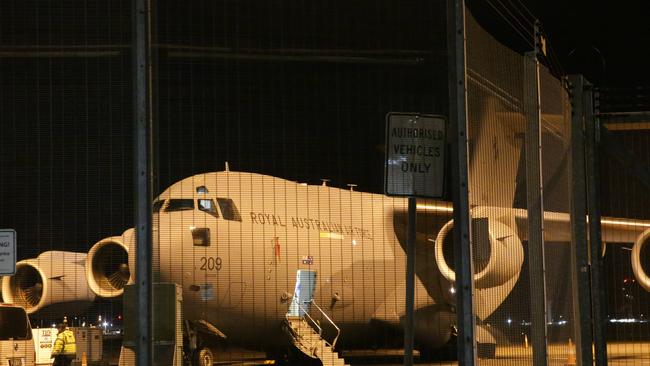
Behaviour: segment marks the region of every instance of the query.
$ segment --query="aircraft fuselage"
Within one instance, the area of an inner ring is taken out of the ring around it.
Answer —
[[[364,330],[374,320],[398,327],[404,309],[405,253],[401,242],[406,226],[406,219],[395,212],[407,212],[407,199],[353,191],[324,186],[309,186],[265,175],[235,172],[219,172],[199,175],[185,179],[173,185],[159,196],[158,210],[154,214],[154,257],[156,281],[179,283],[183,288],[185,315],[188,319],[207,319],[232,339],[251,341],[277,339],[296,285],[296,273],[299,269],[316,271],[315,301],[341,329],[349,341]],[[418,236],[418,259],[415,304],[415,310],[437,305],[448,308],[454,298],[448,294],[451,284],[439,275],[432,256],[434,244],[429,241],[450,217],[450,209],[445,209],[446,213],[427,223],[429,229]],[[317,312],[311,311],[314,318],[320,318]]]

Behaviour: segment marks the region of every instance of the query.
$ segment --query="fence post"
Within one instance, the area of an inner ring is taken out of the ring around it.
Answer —
[[[447,0],[447,8],[449,73],[449,98],[450,134],[452,149],[452,192],[454,211],[454,259],[456,271],[456,304],[458,331],[458,360],[460,366],[472,366],[476,364],[475,319],[473,312],[473,295],[474,291],[469,198],[468,184],[467,103],[466,69],[465,8],[464,0]]]
[[[544,219],[542,164],[542,152],[541,117],[539,63],[537,58],[539,51],[536,41],[536,50],[526,54],[524,72],[524,113],[526,117],[527,125],[525,140],[528,233],[528,259],[530,286],[531,338],[533,349],[533,366],[547,366],[547,327],[545,265],[544,234]]]
[[[136,365],[141,366],[148,366],[153,364],[153,330],[152,317],[153,313],[152,294],[152,218],[151,205],[152,197],[151,130],[152,126],[151,87],[151,40],[150,25],[151,17],[150,0],[134,0],[133,5],[132,21],[133,31],[133,65],[134,127],[135,131],[134,146],[134,155],[135,161],[134,178],[136,198],[135,209],[136,253],[136,272],[138,299],[138,336],[136,344]]]
[[[607,302],[603,252],[602,251],[600,199],[600,179],[598,146],[600,125],[594,100],[595,98],[592,85],[585,90],[585,115],[587,180],[589,229],[589,239],[591,259],[591,280],[594,346],[596,366],[603,366],[607,364],[607,356],[605,328],[607,319],[606,312],[606,306]]]
[[[572,109],[571,132],[570,184],[571,206],[571,255],[573,299],[573,316],[575,337],[577,350],[577,365],[586,365],[592,363],[592,319],[591,308],[589,252],[586,233],[586,195],[585,172],[585,144],[584,133],[585,111],[584,95],[585,81],[582,75],[570,75],[569,80],[571,87]]]

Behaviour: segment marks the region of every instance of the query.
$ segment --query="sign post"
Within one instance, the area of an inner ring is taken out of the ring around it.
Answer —
[[[445,160],[446,124],[444,117],[431,115],[425,115],[410,113],[389,113],[386,118],[386,151],[385,174],[385,194],[392,196],[408,196],[408,229],[406,249],[406,318],[404,328],[404,365],[409,366],[413,365],[413,346],[415,262],[416,214],[416,197],[431,198],[442,198],[444,191],[444,172]]]
[[[16,270],[16,231],[12,229],[0,229],[0,275],[7,276],[14,275]]]

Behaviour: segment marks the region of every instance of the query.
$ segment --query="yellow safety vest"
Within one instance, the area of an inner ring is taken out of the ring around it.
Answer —
[[[72,331],[66,329],[65,331],[58,333],[52,352],[52,356],[63,355],[72,356],[76,356],[76,343],[74,335]]]

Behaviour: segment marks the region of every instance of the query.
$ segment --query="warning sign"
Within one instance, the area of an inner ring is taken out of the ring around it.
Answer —
[[[430,198],[442,198],[444,191],[444,177],[446,134],[446,122],[443,116],[426,115],[407,113],[389,113],[386,118],[386,151],[385,174],[385,194],[395,196],[414,196]]]
[[[16,266],[16,231],[12,229],[0,229],[0,275],[11,275],[15,274]]]

